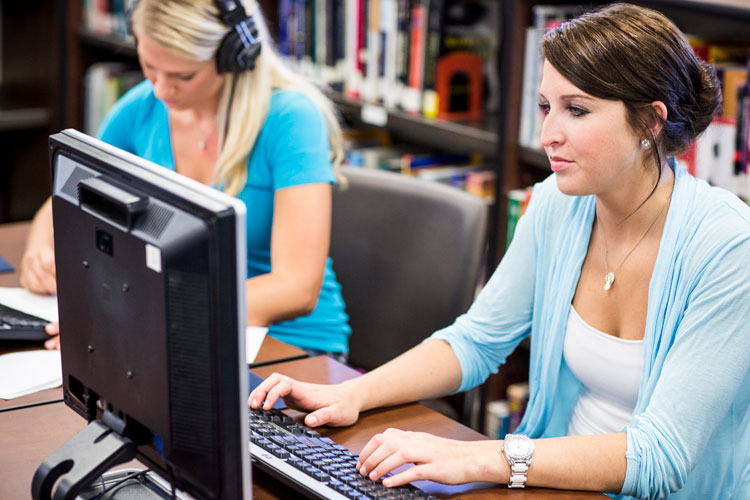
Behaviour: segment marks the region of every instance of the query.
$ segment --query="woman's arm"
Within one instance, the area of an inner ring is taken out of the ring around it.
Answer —
[[[21,263],[20,282],[21,286],[35,293],[44,294],[56,294],[56,273],[54,255],[53,232],[51,199],[48,199],[38,211],[32,222],[24,254]]]
[[[308,426],[332,425],[352,425],[360,412],[374,408],[395,405],[440,396],[453,392],[460,384],[461,370],[457,359],[449,345],[441,340],[428,340],[416,346],[400,356],[376,369],[361,376],[335,385],[323,385],[303,383],[276,373],[272,374],[250,394],[249,403],[252,408],[264,407],[269,410],[281,396],[289,407],[312,412],[304,418]],[[419,381],[419,383],[405,383],[405,381]]]
[[[376,480],[395,468],[411,462],[416,465],[384,480],[385,486],[397,486],[418,480],[432,480],[447,484],[460,484],[477,481],[508,484],[510,475],[510,467],[502,451],[503,441],[489,440],[466,442],[442,438],[419,432],[407,432],[390,429],[373,437],[360,454],[357,466],[360,473]],[[556,438],[534,440],[535,451],[528,472],[526,485],[565,489],[618,492],[622,486],[626,470],[626,437],[624,433]]]
[[[249,325],[267,325],[311,313],[317,304],[323,280],[326,260],[328,256],[331,220],[331,185],[327,183],[315,183],[279,189],[275,192],[271,242],[271,272],[246,280],[247,319]]]

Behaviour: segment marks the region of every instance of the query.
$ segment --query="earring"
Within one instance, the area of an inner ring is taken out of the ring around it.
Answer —
[[[647,138],[643,138],[640,143],[642,148],[645,149],[650,149],[651,145],[651,143]]]

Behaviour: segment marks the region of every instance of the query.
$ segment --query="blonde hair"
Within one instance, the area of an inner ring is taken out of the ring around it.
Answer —
[[[262,49],[255,63],[255,69],[234,75],[230,73],[225,74],[218,115],[220,148],[213,181],[229,194],[237,196],[246,183],[248,158],[268,115],[271,97],[275,90],[292,90],[300,92],[313,101],[324,116],[328,128],[331,163],[339,182],[346,182],[338,171],[343,159],[343,142],[341,129],[332,104],[316,86],[288,68],[276,51],[260,8],[255,0],[237,0],[243,4],[248,15],[252,14],[262,42]],[[213,0],[139,0],[132,14],[133,32],[144,34],[159,44],[178,55],[196,61],[214,60],[218,47],[229,29],[219,17],[219,11]]]

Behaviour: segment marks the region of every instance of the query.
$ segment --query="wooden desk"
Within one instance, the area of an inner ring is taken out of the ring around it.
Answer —
[[[0,483],[0,498],[16,499],[29,498],[31,479],[36,469],[41,462],[85,426],[85,421],[61,402],[0,413],[0,435],[3,443],[0,449],[0,469],[3,479]],[[480,434],[419,404],[408,404],[364,413],[356,425],[345,428],[323,428],[320,432],[358,453],[372,435],[389,427],[428,432],[450,438],[469,441],[487,438]],[[585,498],[607,499],[599,493],[530,488],[523,490],[510,490],[504,486],[490,486],[479,484],[447,486],[429,482],[419,482],[419,486],[443,498],[476,500],[504,496],[515,499],[544,499],[569,500]],[[276,371],[310,382],[329,383],[339,382],[360,375],[354,370],[323,355],[294,361],[261,367],[253,370],[258,376],[265,377]],[[299,498],[299,494],[260,471],[253,468],[253,494],[255,500]],[[137,462],[131,462],[121,467],[143,467]],[[287,410],[292,416],[301,417],[299,413]]]

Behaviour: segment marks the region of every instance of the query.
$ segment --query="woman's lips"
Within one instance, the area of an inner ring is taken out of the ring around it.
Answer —
[[[551,169],[554,173],[564,169],[573,164],[573,162],[560,157],[549,157]]]

